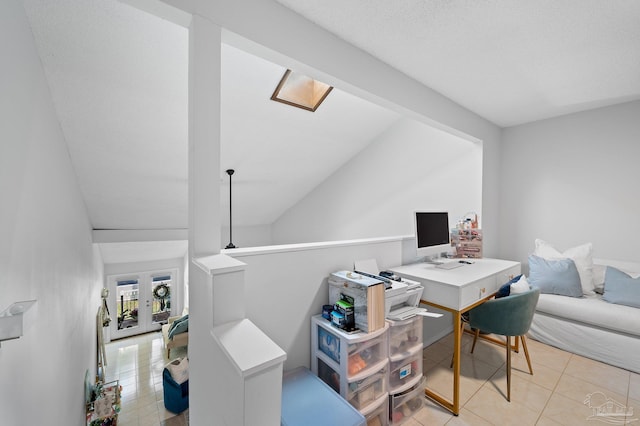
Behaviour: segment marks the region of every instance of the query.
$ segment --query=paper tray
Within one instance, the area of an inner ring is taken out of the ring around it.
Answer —
[[[385,297],[385,318],[387,317],[392,309],[403,306],[409,306],[418,307],[423,290],[423,286],[419,286],[400,294]]]

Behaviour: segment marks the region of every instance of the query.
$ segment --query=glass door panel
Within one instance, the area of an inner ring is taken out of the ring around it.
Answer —
[[[139,323],[139,284],[137,279],[133,280],[125,280],[117,282],[116,298],[117,330],[123,330],[138,327]]]
[[[153,296],[151,308],[151,319],[152,324],[165,324],[171,314],[171,284],[172,280],[170,275],[162,275],[164,276],[152,277],[152,296]]]
[[[127,337],[152,331],[160,330],[162,324],[166,324],[170,316],[175,314],[172,310],[176,301],[177,289],[176,281],[178,274],[176,269],[161,271],[144,272],[133,274],[108,276],[110,292],[110,306],[116,309],[110,326],[111,338],[116,339]]]

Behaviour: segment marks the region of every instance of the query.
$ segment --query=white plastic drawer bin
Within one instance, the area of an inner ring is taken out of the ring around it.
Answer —
[[[393,394],[398,392],[402,392],[407,385],[415,381],[417,377],[421,377],[423,372],[422,355],[421,347],[417,346],[414,350],[410,351],[407,356],[397,357],[390,357],[389,376],[388,385],[389,393]]]
[[[423,407],[425,396],[424,394],[425,380],[424,376],[418,383],[409,389],[399,394],[390,395],[389,399],[390,413],[390,423],[395,426],[399,425],[403,423]]]
[[[382,395],[387,394],[387,390],[386,383],[388,371],[388,364],[385,364],[385,366],[375,373],[361,380],[348,383],[347,397],[346,398],[349,403],[359,410],[362,410],[370,404],[381,397]]]
[[[392,357],[403,354],[406,355],[417,346],[422,346],[423,318],[422,316],[417,316],[403,321],[387,320],[389,324],[389,356]]]
[[[367,426],[389,426],[389,399],[388,394],[385,394],[364,410],[361,410],[361,412],[365,417]]]

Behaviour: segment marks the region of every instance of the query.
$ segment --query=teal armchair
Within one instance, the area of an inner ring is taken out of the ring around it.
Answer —
[[[475,349],[476,341],[481,330],[488,333],[506,336],[506,344],[507,358],[506,362],[507,382],[507,400],[510,401],[511,369],[511,336],[520,337],[530,372],[533,376],[532,368],[526,342],[525,335],[529,330],[538,300],[540,291],[537,287],[526,292],[490,300],[476,307],[469,311],[469,326],[476,331],[471,352]]]

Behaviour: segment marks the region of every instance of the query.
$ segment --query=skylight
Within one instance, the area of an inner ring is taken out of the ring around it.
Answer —
[[[301,74],[292,71],[288,69],[285,73],[270,99],[310,111],[314,112],[331,91],[332,87],[328,85]]]

